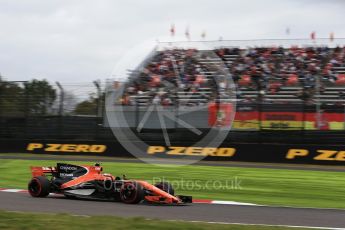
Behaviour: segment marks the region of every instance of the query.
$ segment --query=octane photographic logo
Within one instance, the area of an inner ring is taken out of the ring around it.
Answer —
[[[175,162],[179,165],[192,164],[208,156],[230,157],[234,155],[234,148],[219,148],[230,130],[236,110],[236,88],[231,76],[223,61],[213,50],[202,42],[156,42],[147,41],[129,50],[117,63],[112,74],[111,80],[107,82],[105,108],[107,124],[111,129],[115,137],[129,153],[143,161],[154,164],[170,163]]]
[[[168,183],[174,190],[193,191],[198,191],[207,190],[211,191],[220,190],[228,191],[243,190],[243,182],[241,178],[234,176],[224,180],[212,179],[214,180],[189,180],[182,177],[176,180],[168,180],[164,177],[156,177],[152,178],[152,184],[154,185],[160,183]],[[113,190],[114,191],[120,191],[122,184],[112,180],[111,178],[106,178],[103,183],[104,190],[109,191]],[[133,183],[128,183],[127,190],[135,190],[137,185]]]
[[[190,180],[183,178],[184,177],[174,180],[169,180],[169,183],[168,180],[164,177],[154,177],[152,180],[152,184],[155,184],[161,182],[168,182],[175,190],[192,191],[198,191],[205,190],[212,191],[221,190],[228,191],[243,190],[243,183],[242,179],[236,176],[232,177],[227,178],[229,179],[225,179],[219,180],[220,179],[206,180],[198,180],[196,179]]]

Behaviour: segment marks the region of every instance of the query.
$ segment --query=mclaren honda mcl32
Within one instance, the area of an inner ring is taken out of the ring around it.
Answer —
[[[192,203],[192,196],[174,196],[174,190],[170,184],[166,182],[161,182],[154,185],[142,180],[130,180],[125,178],[115,177],[110,174],[102,173],[103,169],[98,163],[93,166],[86,166],[61,163],[57,163],[57,167],[41,167],[31,166],[32,177],[28,185],[28,190],[31,196],[36,197],[45,197],[52,193],[57,193],[62,194],[69,198],[77,198],[103,200],[121,201],[128,204],[135,204],[144,201],[151,203],[164,204],[179,204]]]

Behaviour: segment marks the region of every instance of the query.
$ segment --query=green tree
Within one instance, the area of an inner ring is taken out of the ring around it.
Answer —
[[[44,115],[48,114],[51,109],[53,104],[56,99],[56,90],[51,86],[47,80],[40,80],[34,79],[30,81],[25,83],[24,92],[26,98],[27,96],[27,101],[30,115],[31,114],[40,115]]]
[[[24,112],[21,108],[24,106],[23,101],[23,88],[19,86],[19,84],[15,82],[4,81],[0,75],[0,116],[23,116]]]
[[[47,80],[40,80],[34,79],[23,84],[18,82],[4,81],[0,75],[0,116],[21,116],[33,114],[34,115],[44,115],[48,114],[51,110],[54,102],[56,98],[56,90],[51,86]]]
[[[82,115],[96,115],[97,109],[97,105],[98,99],[92,96],[89,96],[91,97],[87,100],[81,101],[83,102],[78,103],[74,111],[75,114]]]

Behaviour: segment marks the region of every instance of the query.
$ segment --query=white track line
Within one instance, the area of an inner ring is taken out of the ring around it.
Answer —
[[[232,205],[236,205],[251,206],[261,206],[261,205],[250,203],[237,202],[233,201],[221,201],[215,200],[210,203],[212,204],[217,204]]]
[[[287,225],[279,225],[261,224],[243,223],[218,222],[214,222],[196,221],[184,221],[186,222],[199,223],[216,224],[233,225],[239,225],[256,226],[273,227],[282,227],[299,228],[317,229],[322,229],[326,230],[330,229],[335,230],[345,230],[345,228],[338,228],[328,227],[310,226],[305,226]],[[173,220],[176,221],[182,221],[180,220]]]
[[[4,190],[0,190],[2,192],[10,192],[14,193],[23,192],[27,192],[27,190],[19,189],[2,189]]]

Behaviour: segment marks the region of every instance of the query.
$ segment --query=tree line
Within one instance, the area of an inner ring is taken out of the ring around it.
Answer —
[[[62,114],[65,115],[96,115],[98,106],[96,104],[101,102],[97,96],[91,95],[86,99],[79,101],[67,92],[64,92],[65,97],[60,97],[60,92],[57,90],[46,80],[33,79],[29,81],[22,82],[10,81],[5,81],[0,75],[0,116],[19,116],[34,115],[38,116],[47,115],[54,115],[58,114],[59,107],[59,103],[70,104],[68,110],[64,110]],[[71,103],[72,99],[76,103]]]

